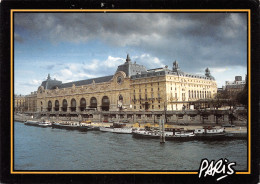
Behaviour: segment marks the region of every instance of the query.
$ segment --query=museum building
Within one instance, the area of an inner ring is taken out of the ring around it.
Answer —
[[[114,75],[65,83],[52,78],[48,75],[47,80],[43,81],[37,92],[37,112],[42,113],[55,114],[89,114],[90,111],[103,112],[147,112],[154,111],[158,112],[188,109],[193,109],[195,106],[191,103],[202,99],[213,99],[217,92],[217,83],[207,67],[205,71],[205,75],[198,75],[186,73],[181,70],[176,60],[172,68],[166,67],[147,70],[144,66],[131,61],[128,54],[125,63],[119,65]]]

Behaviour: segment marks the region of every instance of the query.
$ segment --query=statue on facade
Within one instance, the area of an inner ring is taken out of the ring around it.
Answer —
[[[177,71],[179,69],[178,62],[175,60],[173,63],[173,71]]]
[[[132,62],[131,61],[129,54],[127,54],[126,62],[128,63]]]
[[[211,77],[210,71],[207,67],[205,70],[205,76],[210,77]]]

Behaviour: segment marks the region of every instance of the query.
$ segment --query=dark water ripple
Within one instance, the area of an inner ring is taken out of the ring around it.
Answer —
[[[233,168],[237,170],[247,170],[247,140],[214,141],[190,141],[186,142],[174,141],[168,141],[164,144],[160,144],[158,139],[138,139],[132,138],[132,135],[107,133],[96,131],[83,132],[58,129],[27,126],[21,123],[15,122],[14,131],[14,158],[15,170],[198,170],[202,158],[207,158],[210,160],[217,160],[221,158],[226,158],[232,161],[236,161],[237,165]]]

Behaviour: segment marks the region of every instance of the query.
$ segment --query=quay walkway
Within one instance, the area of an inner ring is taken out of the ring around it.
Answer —
[[[221,125],[211,124],[204,124],[200,123],[202,124],[182,125],[177,125],[167,124],[166,123],[165,128],[182,128],[185,130],[192,130],[200,128],[203,128],[203,126],[213,126],[217,128],[221,127]],[[247,133],[247,126],[242,126],[238,125],[237,127],[235,124],[235,127],[225,127],[225,131],[227,132],[246,133]],[[145,126],[154,127],[159,127],[159,125],[155,123],[156,124],[150,123],[126,123],[126,126],[129,127],[134,127],[139,128],[137,127],[144,128]],[[30,117],[32,116],[19,115],[15,115],[14,117],[14,121],[23,122],[24,122],[27,120],[32,120],[41,121],[44,119],[38,119]],[[90,123],[94,126],[98,127],[103,126],[109,126],[113,124],[114,123],[96,122],[95,122]]]

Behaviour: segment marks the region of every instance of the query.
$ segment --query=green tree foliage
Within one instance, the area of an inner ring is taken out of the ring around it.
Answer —
[[[243,105],[246,106],[247,106],[248,102],[248,91],[247,87],[245,88],[240,92],[238,93],[236,99],[238,103]]]
[[[243,90],[237,94],[236,99],[236,100],[238,103],[243,105],[247,107],[248,101],[248,84],[247,77],[245,78],[246,82],[245,86]]]

